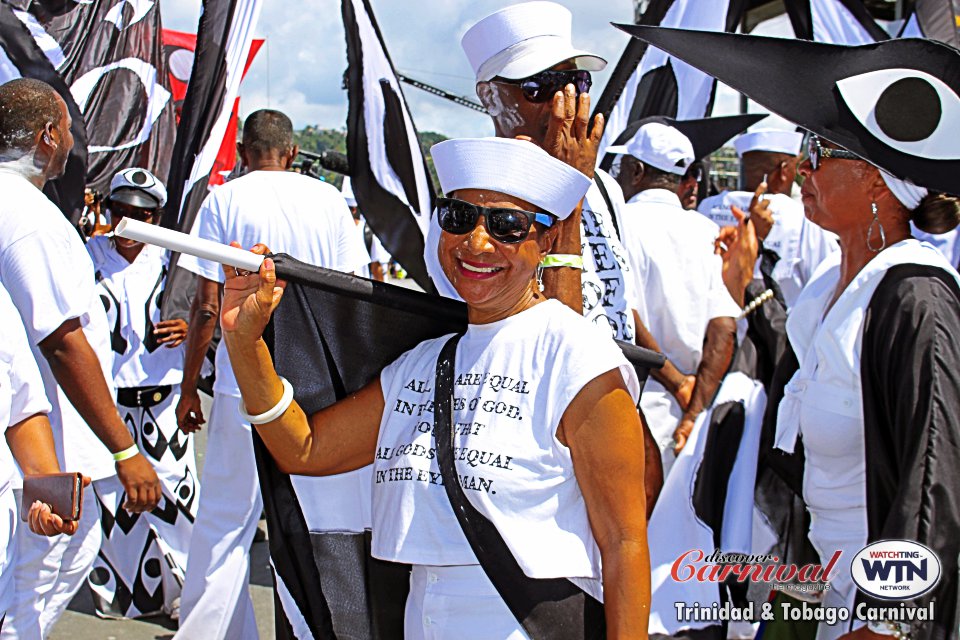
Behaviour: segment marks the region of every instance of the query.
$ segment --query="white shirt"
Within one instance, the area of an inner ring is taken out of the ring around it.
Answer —
[[[116,385],[121,388],[178,384],[182,377],[183,345],[172,349],[156,342],[157,338],[153,332],[160,319],[161,296],[165,283],[167,268],[167,255],[165,250],[154,245],[146,244],[131,264],[116,250],[111,240],[105,236],[97,236],[89,241],[86,247],[93,261],[97,280],[97,289],[106,311],[111,334],[111,344],[113,355],[113,374]]]
[[[911,235],[920,240],[929,243],[939,250],[954,268],[960,267],[960,229],[955,229],[943,234],[932,234],[921,231],[911,222]]]
[[[694,374],[699,365],[707,326],[711,319],[721,317],[737,317],[741,310],[730,296],[722,280],[722,259],[714,253],[714,241],[719,230],[716,224],[695,212],[684,210],[675,194],[665,189],[650,189],[631,197],[624,210],[624,234],[639,295],[638,314],[665,354],[683,373]]]
[[[553,299],[503,320],[485,325],[471,325],[458,345],[454,378],[454,455],[460,480],[471,503],[494,523],[526,575],[539,578],[584,578],[576,583],[600,599],[600,555],[591,530],[569,450],[555,436],[563,413],[580,390],[599,375],[619,368],[634,399],[639,391],[635,373],[613,341],[602,331]],[[441,483],[432,434],[436,358],[449,336],[421,343],[384,369],[380,378],[385,401],[374,465],[373,504],[373,554],[378,558],[405,563],[432,565],[469,565],[478,563],[457,521]]]
[[[840,249],[836,235],[807,220],[801,203],[784,194],[770,194],[766,196],[774,222],[763,246],[774,251],[781,257],[772,273],[773,279],[778,283],[788,307],[792,307],[803,288],[825,257]],[[704,199],[698,207],[698,211],[720,226],[734,226],[738,224],[731,211],[733,205],[748,213],[754,194],[750,192],[740,191],[733,192],[725,191],[717,195]],[[754,276],[760,278],[759,262]]]
[[[835,292],[840,276],[840,252],[828,258],[803,292],[787,320],[787,334],[801,366],[785,387],[785,395],[779,406],[775,447],[792,453],[798,433],[803,435],[805,457],[803,496],[811,515],[810,541],[825,562],[837,550],[844,552],[831,582],[832,589],[852,607],[855,590],[849,570],[851,558],[867,543],[866,461],[862,390],[860,369],[864,318],[874,292],[889,268],[899,264],[922,264],[942,268],[960,281],[960,277],[933,246],[909,238],[890,247],[869,262],[846,288],[830,310],[825,311]]]
[[[617,182],[606,173],[598,169],[596,174],[603,182],[615,210],[612,215],[598,186],[593,181],[585,196],[581,217],[581,252],[584,264],[581,280],[584,316],[597,325],[608,327],[614,338],[633,343],[636,335],[632,311],[635,307],[636,293],[630,260],[612,221],[613,214],[622,225],[624,203],[621,189]],[[443,272],[438,256],[439,239],[442,232],[437,222],[437,216],[435,211],[430,222],[424,251],[427,270],[440,295],[460,300],[461,298]]]
[[[266,244],[273,253],[284,253],[309,264],[351,273],[359,270],[370,261],[363,243],[358,238],[352,217],[343,197],[335,187],[322,181],[292,172],[268,171],[254,171],[214,189],[202,204],[191,234],[223,244],[237,241],[246,249],[259,242]],[[216,371],[215,392],[240,396],[224,342],[220,342],[216,356]],[[221,266],[217,263],[183,254],[179,262],[180,266],[211,281],[224,282]]]
[[[0,286],[0,426],[3,430],[39,413],[49,413],[51,407],[44,393],[43,382],[23,326],[7,291]],[[16,464],[5,439],[0,444],[0,495],[8,489],[18,474]]]
[[[355,232],[368,255],[368,262],[361,271],[360,275],[368,278],[372,277],[368,263],[377,263],[386,264],[391,260],[392,256],[385,248],[375,233],[371,233],[371,239],[370,246],[366,247],[367,239],[365,234],[366,222],[362,215],[357,223],[355,220]]]
[[[58,385],[46,360],[37,345],[68,320],[79,319],[85,336],[100,362],[106,384],[112,389],[111,355],[104,307],[96,293],[93,266],[79,235],[62,213],[43,193],[20,175],[2,169],[0,173],[0,224],[4,225],[0,238],[0,283],[7,289],[22,319],[44,382],[45,393],[52,406],[50,417],[62,469],[80,471],[94,479],[115,475],[115,468],[109,452],[74,408]]]

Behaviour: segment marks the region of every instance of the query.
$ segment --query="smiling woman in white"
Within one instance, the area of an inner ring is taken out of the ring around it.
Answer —
[[[640,637],[645,633],[649,603],[649,565],[646,545],[642,429],[635,406],[638,390],[637,376],[609,335],[557,301],[545,300],[535,277],[537,264],[549,250],[560,224],[576,210],[591,181],[586,176],[525,141],[490,138],[446,141],[431,150],[446,197],[437,201],[442,234],[438,251],[446,275],[468,305],[469,328],[455,349],[453,368],[446,353],[440,359],[450,376],[438,377],[438,355],[449,351],[448,337],[424,342],[399,358],[358,393],[307,418],[293,399],[289,384],[277,378],[260,335],[281,294],[270,259],[259,274],[227,278],[221,323],[248,414],[283,471],[319,475],[341,473],[373,462],[373,555],[413,566],[405,623],[405,638],[526,638],[531,620],[508,609],[513,593],[493,585],[500,578],[469,541],[473,529],[460,521],[451,505],[457,490],[443,485],[442,473],[455,477],[470,507],[492,523],[506,550],[501,558],[520,566],[524,579],[548,579],[577,591],[582,627],[603,599],[610,637]],[[453,433],[451,467],[438,462],[443,443],[433,430],[446,427]],[[433,405],[438,382],[451,393],[437,397],[452,409],[448,423]],[[582,636],[603,634],[602,616]]]

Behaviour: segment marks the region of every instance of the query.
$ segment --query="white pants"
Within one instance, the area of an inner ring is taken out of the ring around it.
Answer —
[[[16,553],[14,574],[15,588],[14,600],[0,634],[2,640],[33,640],[47,637],[87,577],[99,550],[102,535],[98,504],[91,485],[84,490],[82,513],[78,530],[73,536],[44,537],[31,532],[27,526],[18,526],[16,534]],[[18,510],[22,493],[18,489],[16,493]]]
[[[11,606],[14,595],[14,586],[13,569],[16,549],[14,537],[17,529],[18,521],[17,505],[13,490],[9,488],[0,494],[0,546],[0,588],[0,620],[3,620]],[[0,623],[1,629],[4,623]]]
[[[175,638],[183,640],[245,640],[258,638],[257,626],[249,593],[249,552],[262,508],[262,503],[251,436],[251,426],[242,419],[239,412],[241,398],[215,393],[210,414],[206,460],[202,474],[198,514],[193,528],[181,601],[181,622]]]
[[[404,640],[447,640],[454,637],[460,640],[527,640],[527,635],[479,565],[455,566],[437,566],[413,565],[404,621]]]

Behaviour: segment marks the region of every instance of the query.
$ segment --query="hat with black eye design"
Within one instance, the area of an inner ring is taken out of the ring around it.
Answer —
[[[776,114],[852,152],[893,175],[930,189],[960,196],[960,140],[955,133],[960,129],[960,51],[947,45],[926,39],[897,39],[859,46],[842,46],[800,40],[627,25],[615,25],[631,35],[657,47],[729,85]]]

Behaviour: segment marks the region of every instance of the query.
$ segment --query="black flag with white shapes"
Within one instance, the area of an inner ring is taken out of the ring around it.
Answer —
[[[40,80],[52,86],[64,100],[72,120],[71,131],[74,138],[74,146],[68,158],[64,175],[56,180],[47,181],[43,192],[59,207],[72,223],[77,224],[83,210],[87,165],[87,132],[82,113],[71,93],[69,86],[31,33],[27,25],[29,14],[0,1],[0,84],[21,77]]]
[[[598,102],[596,112],[607,115],[607,123],[601,143],[601,151],[613,144],[630,122],[653,116],[661,115],[682,120],[701,118],[709,114],[712,109],[715,92],[715,82],[713,78],[660,50],[630,43],[624,53],[614,72],[614,78],[621,77],[629,70],[630,76],[625,80],[611,81]],[[641,24],[715,31],[731,31],[737,28],[746,6],[745,0],[671,0],[651,3],[641,20]]]
[[[353,189],[360,208],[371,228],[387,249],[417,283],[427,291],[435,291],[423,260],[424,237],[433,207],[434,189],[411,116],[368,0],[342,0],[342,11],[347,43],[348,67],[345,76],[349,103],[347,137],[347,150]]]
[[[785,0],[785,7],[797,38],[837,44],[861,44],[890,38],[889,34],[875,22],[862,0]]]
[[[67,84],[86,125],[87,185],[103,193],[108,191],[110,180],[118,170],[132,166],[146,167],[165,181],[167,174],[175,129],[174,110],[163,64],[161,38],[162,25],[158,0],[93,0],[89,2],[54,0],[35,0],[18,16],[30,30],[39,46]]]
[[[950,194],[960,194],[960,155],[952,134],[960,124],[960,51],[931,40],[909,39],[890,40],[862,46],[843,46],[797,40],[624,25],[619,28],[671,53],[744,94],[772,112],[852,152],[901,179],[911,179],[915,184]],[[780,71],[786,68],[792,69],[788,75]]]

